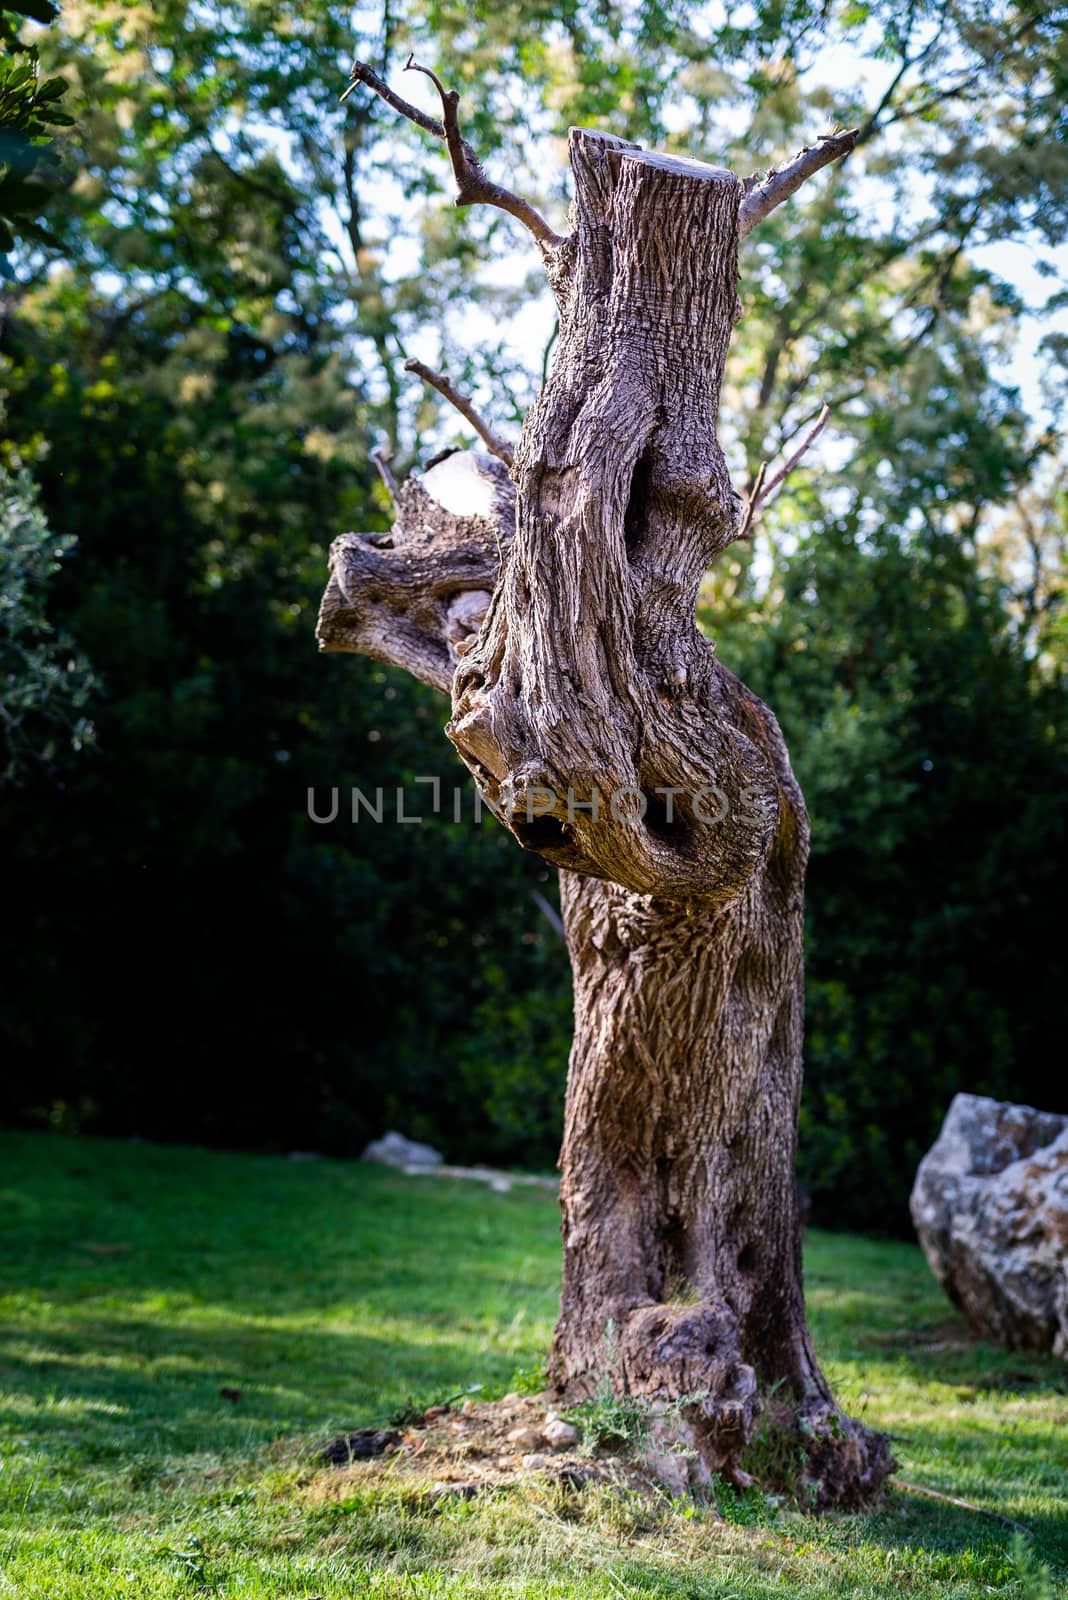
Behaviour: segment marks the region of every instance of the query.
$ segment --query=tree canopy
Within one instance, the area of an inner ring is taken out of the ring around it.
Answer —
[[[563,224],[565,128],[577,122],[745,171],[783,160],[832,125],[859,128],[856,152],[763,225],[743,249],[740,321],[723,394],[726,441],[737,481],[751,483],[829,405],[830,424],[753,533],[707,580],[702,617],[721,654],[779,714],[814,821],[808,928],[809,1012],[801,1171],[818,1204],[875,1227],[903,1222],[910,1173],[956,1087],[1039,1101],[1064,1014],[1056,877],[1065,803],[1064,480],[1055,433],[1065,339],[1051,328],[1024,390],[1005,359],[1030,325],[1022,293],[994,269],[991,244],[1025,246],[1054,291],[1068,204],[1068,37],[1065,7],[1026,3],[756,3],[744,27],[696,3],[390,6],[372,13],[330,3],[69,3],[51,28],[32,10],[20,36],[38,50],[37,111],[66,83],[47,203],[15,246],[0,311],[0,372],[9,470],[30,470],[55,539],[78,542],[49,581],[47,617],[92,663],[94,749],[65,752],[2,800],[21,853],[3,1017],[16,1070],[4,1091],[8,1115],[131,1133],[351,1150],[393,1120],[461,1155],[550,1163],[555,1154],[569,1020],[562,946],[536,902],[550,875],[486,824],[314,824],[306,790],[395,788],[442,767],[439,708],[387,668],[312,654],[314,607],[333,534],[388,526],[388,500],[370,452],[385,447],[399,476],[464,433],[402,366],[413,355],[445,368],[506,435],[539,385],[554,323],[511,219],[442,206],[443,165],[371,95],[339,100],[354,51],[394,78],[413,47],[463,92],[466,130],[490,168]]]

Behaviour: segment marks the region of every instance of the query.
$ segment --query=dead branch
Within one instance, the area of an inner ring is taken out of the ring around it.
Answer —
[[[420,128],[443,141],[448,151],[456,187],[454,199],[457,207],[480,203],[493,205],[507,212],[527,227],[543,251],[554,251],[564,241],[529,202],[490,180],[483,170],[473,149],[461,135],[458,116],[459,94],[454,90],[446,90],[434,72],[418,64],[410,54],[404,70],[418,71],[429,77],[437,89],[442,105],[442,121],[432,118],[396,94],[374,70],[360,61],[354,61],[350,73],[350,82],[340,99],[343,104],[357,85],[362,84],[371,89],[393,109]]]
[[[958,1497],[905,1481],[895,1477],[892,1481],[891,1487],[902,1491],[948,1504],[958,1508],[989,1517],[1031,1538],[1034,1534],[1026,1526],[1003,1514]]]
[[[745,503],[741,527],[736,537],[742,539],[749,537],[754,518],[760,499],[767,471],[767,464],[765,460],[759,467],[754,483]]]
[[[853,129],[845,132],[822,135],[816,146],[804,148],[795,159],[780,171],[772,171],[761,184],[748,180],[739,212],[739,237],[743,238],[801,186],[804,181],[825,166],[847,155],[856,143],[859,130]]]
[[[767,478],[767,462],[761,464],[753,488],[746,501],[741,528],[736,537],[740,539],[748,537],[755,522],[766,506],[773,500],[789,474],[801,460],[824,429],[830,414],[829,407],[825,405],[814,424],[795,451],[791,453],[772,477]]]
[[[405,362],[405,370],[415,374],[444,397],[471,425],[492,454],[510,467],[513,459],[512,448],[497,436],[478,414],[468,399],[458,391],[446,375],[436,371],[417,359],[411,358]]]
[[[380,447],[371,451],[371,459],[378,471],[389,493],[391,500],[396,504],[399,492],[397,480],[391,468],[391,451]]]

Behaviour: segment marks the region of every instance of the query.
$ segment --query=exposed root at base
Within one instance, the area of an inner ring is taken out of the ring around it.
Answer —
[[[815,1511],[868,1509],[881,1499],[886,1479],[898,1466],[890,1452],[888,1438],[842,1413],[832,1402],[814,1398],[799,1405],[790,1398],[771,1397],[742,1459],[755,1482],[790,1497],[803,1509]]]
[[[708,1297],[696,1302],[649,1303],[612,1317],[618,1331],[587,1369],[576,1370],[574,1345],[568,1349],[558,1330],[553,1373],[563,1390],[591,1406],[595,1395],[604,1393],[607,1373],[630,1405],[640,1407],[645,1421],[637,1453],[652,1476],[676,1495],[709,1490],[717,1476],[741,1491],[755,1484],[783,1493],[810,1511],[861,1509],[879,1500],[885,1478],[896,1469],[887,1438],[842,1413],[829,1397],[816,1368],[804,1384],[811,1398],[801,1400],[786,1390],[762,1394],[754,1368],[740,1357],[735,1317],[724,1303]]]

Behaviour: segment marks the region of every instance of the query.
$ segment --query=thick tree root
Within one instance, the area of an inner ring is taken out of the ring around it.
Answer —
[[[735,1320],[726,1306],[705,1300],[697,1304],[646,1304],[613,1321],[614,1338],[605,1345],[601,1377],[589,1368],[563,1382],[557,1345],[558,1393],[571,1399],[594,1396],[609,1376],[615,1393],[635,1400],[642,1420],[634,1442],[646,1469],[675,1494],[711,1489],[717,1476],[740,1490],[755,1484],[788,1494],[811,1512],[858,1509],[878,1500],[885,1478],[896,1468],[887,1438],[842,1413],[824,1393],[799,1401],[778,1389],[762,1398],[756,1372],[739,1355]]]
[[[648,1400],[650,1417],[647,1462],[651,1471],[676,1492],[708,1485],[716,1472],[736,1481],[740,1454],[751,1437],[761,1406],[755,1372],[739,1358],[734,1319],[727,1307],[707,1301],[696,1305],[653,1304],[637,1309],[627,1320],[621,1350],[621,1371],[630,1393]]]
[[[888,1437],[845,1415],[832,1402],[821,1401],[804,1404],[794,1412],[794,1425],[805,1459],[798,1486],[802,1503],[812,1511],[853,1510],[869,1506],[880,1497],[885,1479],[896,1469],[897,1463],[891,1454]]]

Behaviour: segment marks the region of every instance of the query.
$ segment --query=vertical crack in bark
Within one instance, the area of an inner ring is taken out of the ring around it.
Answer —
[[[646,450],[638,459],[633,468],[630,489],[624,516],[624,542],[628,561],[633,565],[640,559],[646,535],[652,482],[652,466],[649,454]]]

